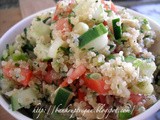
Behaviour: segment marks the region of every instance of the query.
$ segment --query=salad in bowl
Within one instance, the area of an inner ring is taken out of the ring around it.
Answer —
[[[6,44],[6,48],[3,52],[1,58],[1,79],[0,81],[1,95],[9,102],[11,111],[18,111],[28,116],[28,118],[35,119],[50,119],[59,120],[78,119],[87,120],[100,119],[105,120],[116,119],[123,120],[131,118],[139,114],[144,112],[154,104],[159,101],[160,69],[160,60],[159,53],[154,54],[149,50],[157,40],[156,33],[151,27],[149,22],[146,18],[139,16],[135,16],[129,12],[127,9],[115,6],[113,2],[101,0],[66,0],[57,2],[56,8],[34,16],[30,25],[27,25],[15,38],[14,42],[10,44]]]

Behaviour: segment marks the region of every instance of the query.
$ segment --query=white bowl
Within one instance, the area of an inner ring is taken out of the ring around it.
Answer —
[[[55,8],[50,8],[45,10],[44,10],[30,16],[22,20],[15,25],[10,29],[1,37],[0,42],[0,55],[1,55],[3,51],[6,47],[6,44],[10,44],[10,43],[14,42],[16,35],[20,34],[23,30],[25,27],[29,26],[33,18],[39,14],[49,11],[53,11],[54,13]],[[0,95],[0,105],[9,113],[14,117],[19,120],[31,120],[30,118],[26,116],[21,113],[16,111],[12,111],[10,108],[10,106],[3,97],[3,96]],[[157,100],[159,101],[147,110],[141,114],[137,115],[137,116],[130,119],[131,120],[143,120],[154,114],[154,113],[160,109],[160,100]],[[160,31],[160,25],[152,20],[143,15],[136,12],[128,9],[129,12],[135,16],[138,16],[143,17],[148,19],[151,25],[152,29],[156,30],[157,38],[160,38]],[[151,49],[152,52],[156,55],[160,55],[160,39],[159,40],[159,41],[157,40]],[[122,7],[117,7],[120,9],[122,9]]]

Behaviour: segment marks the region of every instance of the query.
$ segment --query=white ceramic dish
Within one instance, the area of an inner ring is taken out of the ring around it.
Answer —
[[[25,27],[29,26],[33,18],[39,14],[44,13],[42,12],[53,11],[54,13],[55,8],[50,8],[45,10],[44,10],[30,16],[24,19],[15,25],[10,29],[1,37],[0,42],[0,55],[1,55],[3,50],[6,48],[6,44],[12,43],[15,39],[16,35],[20,34],[23,30]],[[0,97],[0,105],[9,113],[14,117],[19,120],[31,120],[30,118],[26,116],[19,112],[11,110],[9,105],[1,95]],[[160,99],[159,101],[143,113],[135,117],[130,119],[131,120],[144,120],[146,119],[160,109]],[[160,38],[160,25],[152,20],[143,15],[140,14],[132,10],[128,10],[129,12],[135,16],[137,16],[144,17],[148,19],[150,23],[152,28],[156,31],[157,37],[158,38]],[[152,48],[151,46],[151,51],[156,55],[160,55],[160,39],[158,40],[157,40],[153,46]],[[122,7],[117,7],[120,9],[122,9]]]

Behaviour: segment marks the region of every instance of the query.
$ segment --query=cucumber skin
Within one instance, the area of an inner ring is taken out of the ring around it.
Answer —
[[[79,48],[81,49],[82,48],[87,44],[93,40],[104,34],[108,32],[108,31],[102,23],[100,24],[95,27],[90,29],[79,37],[78,40],[79,38]]]
[[[12,95],[11,98],[11,106],[13,111],[15,111],[23,107],[18,103],[18,96],[16,95]]]
[[[56,93],[53,105],[59,108],[65,108],[69,102],[72,98],[73,97],[73,93],[70,91],[64,88],[59,87],[56,92]]]
[[[20,100],[23,96],[23,98],[28,97],[34,99],[36,99],[36,94],[32,88],[26,88],[28,89],[19,90],[14,93],[13,94],[10,99],[11,99],[11,106],[13,111],[15,111],[21,108],[25,107],[25,105],[23,105],[19,102],[19,98]],[[28,105],[31,104],[30,102]]]
[[[117,22],[120,22],[120,18],[115,18],[117,19],[113,19],[112,22],[114,34],[115,39],[117,40],[121,38],[122,34],[122,30],[121,25],[119,26],[117,26]]]

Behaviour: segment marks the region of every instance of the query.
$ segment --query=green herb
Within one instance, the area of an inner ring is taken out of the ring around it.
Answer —
[[[110,52],[114,47],[115,49],[115,45],[109,44],[110,48],[109,47]]]
[[[23,51],[23,52],[27,52],[28,54],[29,51],[33,51],[34,48],[32,44],[27,40],[27,41],[25,45],[21,47]]]
[[[94,50],[94,47],[92,47],[87,50],[91,51]]]
[[[69,46],[68,48],[62,47],[59,48],[67,55],[71,53],[70,50]]]
[[[148,38],[152,37],[150,36],[152,35],[146,35],[146,37],[145,35],[143,39]]]
[[[19,63],[15,63],[15,66],[18,67],[21,65]]]
[[[148,20],[147,19],[143,19],[143,23],[146,24],[148,24]]]
[[[96,55],[99,55],[99,52],[98,51],[94,51]]]
[[[92,74],[88,74],[85,76],[89,79],[90,79],[90,75]]]
[[[6,44],[6,49],[9,49],[9,44]]]
[[[71,17],[75,17],[76,15],[74,11],[73,11],[68,15],[69,19]]]
[[[136,60],[137,58],[135,56],[130,55],[126,57],[125,56],[125,61],[128,62],[132,62]]]
[[[45,23],[52,17],[48,17],[41,22]]]
[[[24,32],[26,38],[27,36],[27,28],[24,28]]]
[[[90,78],[96,80],[101,79],[101,77],[102,77],[100,73],[93,73],[89,75]]]
[[[4,79],[3,78],[3,74],[1,69],[0,71],[0,80]]]
[[[112,54],[108,55],[106,58],[107,60],[114,59],[115,59],[115,56]]]
[[[70,18],[69,17],[68,22],[72,27],[74,27],[74,23],[73,25]]]
[[[39,17],[36,18],[37,21],[41,21],[41,18]]]
[[[52,32],[50,32],[50,38],[53,39]]]
[[[52,60],[52,58],[48,57],[44,59],[43,58],[43,62],[47,62]]]

